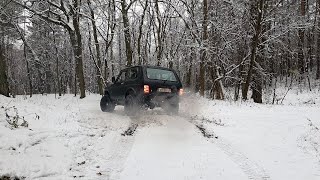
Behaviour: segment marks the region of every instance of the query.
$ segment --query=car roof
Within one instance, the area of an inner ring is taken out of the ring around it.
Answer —
[[[169,68],[158,66],[144,65],[137,65],[135,66],[127,67],[122,70],[133,68],[135,67],[150,68],[158,69],[169,70],[174,70]]]

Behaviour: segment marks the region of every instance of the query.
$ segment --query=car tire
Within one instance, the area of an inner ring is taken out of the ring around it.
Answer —
[[[177,104],[172,104],[171,103],[170,108],[171,106],[170,111],[173,115],[177,115],[179,112],[179,103],[175,103]]]
[[[163,107],[163,108],[166,112],[170,114],[177,115],[179,112],[179,101],[178,97],[174,96],[176,97],[172,97]]]
[[[177,115],[179,112],[179,103],[175,103],[177,104],[167,104],[162,107],[164,110],[165,111],[169,114],[173,115]]]
[[[125,101],[124,110],[127,115],[130,116],[134,116],[138,113],[139,109],[139,104],[135,95],[132,92],[127,95],[126,94]]]
[[[106,95],[102,97],[100,101],[100,107],[103,112],[113,112],[115,108],[115,104],[113,103],[108,95]]]

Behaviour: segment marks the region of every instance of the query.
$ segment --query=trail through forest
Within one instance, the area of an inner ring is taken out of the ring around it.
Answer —
[[[161,109],[142,111],[138,116],[132,117],[126,116],[122,107],[117,107],[114,113],[107,113],[101,112],[98,105],[100,96],[92,95],[82,100],[68,95],[55,99],[53,95],[29,98],[19,97],[12,99],[1,97],[1,105],[0,138],[1,142],[0,151],[0,175],[9,175],[23,177],[27,179],[72,179],[76,178],[89,179],[235,179],[306,179],[318,179],[320,175],[319,154],[315,149],[320,147],[315,144],[320,136],[319,130],[315,127],[319,127],[319,110],[318,99],[314,104],[308,105],[296,102],[301,105],[257,105],[249,102],[240,104],[220,101],[211,101],[191,95],[182,99],[180,112],[178,116],[169,115]],[[26,127],[11,128],[4,116],[5,109],[13,105],[18,109],[20,117],[24,116],[30,126]]]

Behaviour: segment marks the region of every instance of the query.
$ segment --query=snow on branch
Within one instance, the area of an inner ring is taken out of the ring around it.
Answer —
[[[45,20],[52,23],[62,26],[67,29],[74,30],[74,28],[72,25],[72,23],[66,22],[62,19],[65,19],[60,15],[57,13],[50,11],[51,10],[40,11],[33,8],[32,7],[18,1],[14,0],[13,2],[29,11],[35,15],[36,15]],[[62,5],[60,6],[51,2],[52,1],[47,1],[51,6],[57,8],[57,9],[62,11],[65,15],[67,20],[71,19],[70,18],[65,8],[66,7]],[[49,16],[44,14],[44,12],[48,12],[49,11],[56,16],[56,18],[50,17]]]

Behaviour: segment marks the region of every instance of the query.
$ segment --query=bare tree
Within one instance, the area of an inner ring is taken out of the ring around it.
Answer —
[[[48,4],[49,8],[44,11],[48,12],[45,14],[39,9],[36,8],[36,4],[34,2],[30,2],[31,5],[27,5],[28,3],[24,4],[18,1],[13,1],[24,8],[28,10],[32,13],[49,22],[59,25],[63,27],[68,31],[71,44],[73,48],[74,57],[76,61],[76,74],[79,82],[80,94],[80,98],[85,98],[85,86],[83,66],[82,45],[82,39],[80,29],[81,3],[79,0],[65,1],[60,1],[59,5],[56,1],[46,0]]]
[[[316,60],[317,61],[316,64],[317,68],[316,75],[316,79],[320,79],[320,0],[317,0],[317,16],[318,14],[317,19],[318,22],[317,27],[317,45]]]
[[[103,84],[102,65],[101,61],[100,46],[98,39],[97,28],[95,20],[95,14],[91,4],[91,0],[87,0],[87,2],[90,12],[91,17],[91,21],[93,32],[94,41],[96,50],[96,56],[97,60],[96,63],[97,69],[96,73],[97,77],[98,90],[100,95],[103,95]]]
[[[299,47],[298,52],[298,66],[300,74],[303,75],[305,72],[305,58],[304,51],[305,37],[305,32],[304,28],[299,28],[298,32],[299,36],[298,47]],[[305,18],[306,12],[306,5],[307,1],[305,0],[301,0],[300,3],[300,12],[301,18]]]
[[[110,75],[114,76],[123,67],[138,64],[152,64],[172,68],[177,71],[185,87],[193,88],[204,97],[207,91],[211,99],[221,99],[233,97],[238,100],[242,90],[242,99],[249,99],[248,94],[251,89],[253,100],[258,103],[262,103],[262,95],[269,92],[272,87],[295,85],[301,83],[297,80],[305,75],[309,78],[314,78],[308,70],[317,69],[316,78],[320,79],[320,19],[319,0],[278,1],[254,0],[237,1],[179,0],[148,0],[144,1],[138,0],[68,0],[44,0],[40,1],[4,0],[0,2],[0,37],[4,37],[1,44],[2,49],[1,58],[1,79],[7,79],[9,89],[14,91],[18,94],[49,93],[56,92],[60,94],[73,92],[77,94],[79,89],[81,98],[85,97],[85,91],[102,94],[104,86],[108,80]],[[20,26],[27,21],[31,22],[24,31]],[[234,96],[227,95],[232,87]],[[19,47],[11,46],[14,44],[23,44]],[[14,32],[14,36],[8,34]],[[310,82],[319,82],[315,80]]]
[[[131,42],[130,25],[128,14],[128,12],[130,8],[136,1],[137,0],[130,0],[129,4],[127,4],[126,0],[121,0],[121,12],[123,21],[124,31],[123,29],[125,39],[126,53],[127,61],[126,65],[129,66],[131,66],[133,61],[131,60],[133,59],[132,56],[133,50],[132,52]]]
[[[208,31],[207,32],[208,24],[208,2],[207,0],[203,0],[203,18],[202,25],[203,29],[202,30],[202,48],[200,51],[200,60],[201,58],[200,67],[200,74],[199,78],[200,88],[200,95],[203,96],[204,96],[205,90],[205,65],[207,62],[207,49]]]
[[[260,35],[261,35],[262,26],[263,14],[264,0],[259,0],[259,2],[253,2],[252,8],[257,9],[257,11],[251,11],[253,12],[257,12],[257,15],[253,15],[255,18],[256,16],[255,23],[255,33],[252,39],[251,51],[250,60],[249,70],[248,71],[245,83],[242,90],[242,98],[245,100],[249,99],[248,98],[248,92],[249,88],[252,78],[253,70],[256,59],[257,47],[258,49]]]
[[[143,32],[143,26],[146,13],[146,11],[148,7],[148,1],[146,0],[143,7],[143,12],[141,16],[139,28],[138,40],[137,45],[138,63],[140,65],[142,64],[143,60],[142,60],[143,58],[141,50],[142,49],[141,46],[142,46],[141,43]]]
[[[0,94],[7,96],[9,96],[9,87],[7,73],[7,67],[5,57],[3,44],[3,37],[1,38],[0,36]]]

